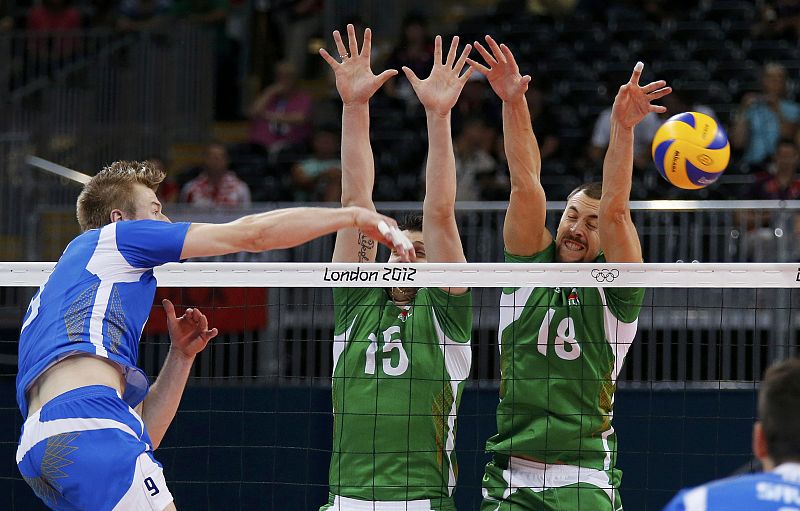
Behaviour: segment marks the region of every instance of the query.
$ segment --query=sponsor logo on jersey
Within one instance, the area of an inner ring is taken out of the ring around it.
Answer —
[[[568,305],[571,306],[576,305],[574,306],[580,305],[578,294],[576,288],[572,288],[572,290],[569,295],[568,298]]]

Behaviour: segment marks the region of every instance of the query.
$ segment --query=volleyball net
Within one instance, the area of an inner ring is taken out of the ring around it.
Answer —
[[[626,509],[659,509],[679,489],[733,473],[751,463],[750,434],[755,417],[758,382],[769,364],[797,354],[800,267],[790,264],[477,264],[187,263],[157,268],[159,289],[140,349],[139,364],[154,380],[170,346],[160,299],[170,298],[179,310],[197,306],[221,332],[197,358],[179,412],[157,454],[178,506],[185,509],[315,509],[327,502],[332,454],[339,485],[372,459],[367,471],[377,471],[382,435],[407,447],[392,453],[395,459],[417,460],[426,454],[411,437],[425,434],[418,424],[433,422],[445,436],[432,442],[431,456],[447,466],[450,429],[458,462],[455,501],[459,510],[479,510],[488,439],[498,433],[498,395],[516,384],[522,390],[541,389],[549,425],[566,416],[580,425],[595,419],[585,409],[563,410],[562,392],[580,392],[598,380],[582,359],[593,356],[608,339],[575,339],[575,325],[542,309],[529,326],[510,331],[508,317],[521,318],[530,307],[526,299],[502,300],[502,288],[542,288],[566,293],[568,304],[587,316],[614,308],[610,298],[633,288],[645,288],[635,336],[630,347],[614,353],[624,356],[624,364],[614,370],[613,425],[618,438],[616,467],[622,471],[621,497]],[[444,388],[454,377],[443,349],[445,371],[435,365],[420,369],[414,361],[424,356],[423,344],[446,344],[454,334],[432,340],[419,333],[403,340],[385,332],[397,321],[378,314],[380,325],[363,342],[363,353],[348,362],[337,316],[350,305],[364,315],[381,306],[360,289],[470,287],[469,314],[463,314],[464,302],[427,299],[396,319],[413,323],[434,308],[439,326],[464,316],[471,326],[471,344],[455,427],[447,424],[458,394],[440,396],[431,408],[417,392],[417,381]],[[22,420],[13,398],[18,330],[30,297],[51,271],[52,263],[0,263],[0,355],[3,468],[0,484],[6,486],[3,509],[37,509],[38,503],[11,463]],[[421,486],[449,486],[453,481],[419,483],[414,467],[386,479],[414,496]],[[363,393],[373,399],[371,416],[358,402],[359,385],[376,385],[377,393]],[[530,420],[531,410],[510,408],[502,420]],[[534,378],[514,365],[528,360],[545,368]],[[342,363],[358,363],[359,378],[342,373]],[[575,447],[552,441],[547,448],[566,453]],[[600,303],[579,290],[602,288]],[[405,381],[406,395],[390,386],[392,377]],[[392,414],[406,427],[384,430]],[[554,368],[575,362],[580,369],[562,374]],[[373,482],[373,494],[381,496],[381,483]],[[380,388],[392,389],[390,396],[380,396]],[[360,439],[345,446],[342,438]]]

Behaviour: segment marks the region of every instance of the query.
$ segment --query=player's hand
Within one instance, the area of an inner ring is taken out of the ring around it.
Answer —
[[[336,78],[336,87],[344,104],[354,104],[367,103],[374,93],[389,79],[397,74],[397,70],[387,70],[378,75],[374,75],[370,67],[371,41],[371,31],[368,27],[364,33],[363,45],[359,53],[355,29],[352,24],[347,24],[349,52],[346,47],[338,30],[333,32],[333,37],[339,53],[340,61],[335,60],[324,48],[318,51],[333,70]]]
[[[208,321],[205,315],[199,310],[195,308],[188,308],[180,318],[176,317],[175,308],[171,301],[165,299],[161,301],[166,314],[168,330],[171,342],[171,348],[190,358],[203,350],[211,339],[218,334],[217,328],[208,329]]]
[[[487,67],[471,59],[466,60],[473,69],[480,72],[486,76],[492,88],[502,101],[509,102],[524,96],[531,79],[530,75],[521,75],[514,57],[509,48],[504,44],[498,45],[492,37],[488,35],[484,39],[491,50],[491,54],[479,41],[474,43],[475,48],[485,61]]]
[[[399,257],[401,262],[413,262],[416,258],[415,251],[413,245],[406,235],[398,228],[396,223],[393,219],[364,208],[358,207],[354,207],[354,226],[356,227],[369,237],[383,244],[394,251]]]
[[[665,107],[651,104],[652,101],[657,100],[671,93],[671,87],[666,86],[666,82],[662,80],[650,83],[644,86],[639,86],[639,80],[644,66],[642,62],[637,62],[629,82],[620,87],[619,91],[615,98],[610,119],[626,128],[632,128],[644,119],[650,112],[659,113],[667,112]]]
[[[435,39],[434,58],[433,68],[428,78],[422,80],[409,68],[405,66],[402,68],[420,101],[428,112],[445,115],[453,108],[465,84],[474,70],[470,68],[462,74],[469,54],[472,48],[470,44],[466,45],[457,61],[456,60],[459,39],[456,35],[452,40],[446,60],[443,62],[442,37],[437,35]]]

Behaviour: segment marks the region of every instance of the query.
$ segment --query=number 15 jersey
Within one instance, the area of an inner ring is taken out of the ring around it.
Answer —
[[[336,319],[333,353],[333,385],[334,436],[329,479],[331,492],[336,495],[364,500],[397,501],[429,499],[444,503],[450,500],[457,474],[455,454],[456,416],[464,381],[468,376],[471,363],[472,300],[470,292],[456,296],[437,288],[421,288],[409,306],[397,307],[383,288],[334,288],[333,293]]]
[[[635,336],[645,289],[637,288],[512,288],[502,291],[500,310],[499,341],[501,374],[500,401],[497,410],[498,433],[487,442],[487,450],[504,455],[522,456],[547,463],[563,463],[601,470],[610,470],[616,462],[616,439],[611,422],[616,380],[627,352]],[[555,242],[546,249],[530,257],[506,255],[506,262],[547,263],[555,261]],[[605,262],[601,254],[595,262]]]

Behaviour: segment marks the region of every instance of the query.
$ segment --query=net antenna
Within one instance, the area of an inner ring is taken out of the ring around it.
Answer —
[[[79,184],[83,185],[89,182],[91,178],[91,176],[74,170],[42,158],[33,155],[29,155],[25,157],[25,162],[33,167],[62,177]]]

